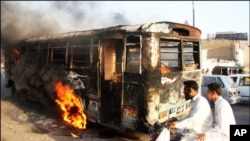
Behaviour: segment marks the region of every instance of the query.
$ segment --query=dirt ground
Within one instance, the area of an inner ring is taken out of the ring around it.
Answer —
[[[30,122],[28,120],[27,113],[26,115],[25,111],[19,108],[9,101],[3,100],[1,100],[1,141],[18,141],[16,140],[25,141],[23,140],[30,141],[43,141],[41,140],[48,141],[54,141],[56,140],[52,138],[47,134],[39,133],[35,132],[38,131],[34,125]]]
[[[120,133],[104,127],[100,125],[89,125],[88,129],[81,131],[71,128],[64,124],[56,117],[51,116],[42,109],[38,112],[34,111],[35,108],[37,110],[38,107],[28,107],[25,105],[20,103],[16,103],[10,99],[5,100],[1,99],[1,141],[72,141],[118,141],[116,140],[123,141],[134,141],[139,140],[137,137]],[[79,137],[75,138],[69,134],[73,133]]]
[[[66,141],[70,140],[83,141],[112,141],[121,140],[128,141],[132,139],[126,139],[118,136],[116,137],[112,132],[112,131],[106,128],[96,125],[84,131],[82,137],[74,138],[69,133],[74,133],[79,136],[79,131],[69,128],[58,121],[54,120],[53,118],[46,115],[42,115],[41,113],[35,115],[32,111],[18,107],[21,106],[13,104],[13,101],[7,100],[1,100],[1,141]],[[37,119],[36,121],[29,117],[34,114]],[[61,127],[56,125],[61,124]],[[54,125],[52,127],[49,125]]]

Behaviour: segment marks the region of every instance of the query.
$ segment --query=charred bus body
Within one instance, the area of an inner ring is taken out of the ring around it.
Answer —
[[[89,121],[96,122],[115,129],[127,129],[138,130],[147,132],[148,127],[152,126],[157,122],[164,123],[172,116],[180,114],[189,108],[189,101],[185,101],[183,93],[183,81],[191,79],[196,81],[200,84],[201,80],[200,57],[200,37],[201,31],[194,27],[182,24],[167,22],[157,22],[145,24],[117,26],[102,29],[64,33],[25,39],[6,50],[6,70],[9,84],[17,94],[22,94],[22,96],[42,103],[47,105],[55,101],[54,90],[54,86],[57,81],[63,81],[73,87],[77,94],[81,98],[84,110]]]

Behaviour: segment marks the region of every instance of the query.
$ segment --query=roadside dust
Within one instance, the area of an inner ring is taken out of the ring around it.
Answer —
[[[1,141],[72,141],[118,141],[116,140],[123,141],[138,141],[139,139],[134,136],[124,133],[120,133],[116,131],[110,129],[96,124],[88,124],[87,129],[82,131],[78,130],[66,125],[59,117],[56,110],[51,107],[50,109],[42,107],[37,103],[27,100],[19,98],[15,100],[11,97],[6,98],[1,98]],[[75,138],[72,137],[72,133],[79,137]],[[140,140],[146,141],[147,139],[140,138]]]

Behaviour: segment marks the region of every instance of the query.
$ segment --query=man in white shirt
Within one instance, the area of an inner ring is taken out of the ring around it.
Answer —
[[[206,98],[205,98],[198,93],[198,86],[197,82],[192,80],[188,80],[183,82],[184,86],[184,91],[185,99],[187,100],[191,99],[191,108],[188,115],[183,117],[173,118],[174,122],[170,123],[166,126],[168,129],[172,128],[176,128],[176,131],[175,129],[177,135],[181,135],[181,139],[184,140],[192,140],[195,138],[197,139],[199,134],[203,133],[212,127],[213,119],[213,118],[210,106]]]
[[[214,120],[213,127],[211,128],[207,131],[202,134],[198,137],[198,141],[229,141],[230,125],[234,125],[236,124],[235,119],[233,112],[233,111],[230,105],[225,99],[221,97],[222,89],[220,84],[216,83],[212,83],[208,85],[208,89],[207,93],[209,100],[210,100],[215,103],[214,108]]]

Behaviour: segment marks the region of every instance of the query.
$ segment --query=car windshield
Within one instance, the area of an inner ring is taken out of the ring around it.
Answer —
[[[231,76],[231,77],[236,84],[237,78],[237,76]]]
[[[228,83],[228,85],[229,83],[231,88],[236,88],[238,86],[236,84],[231,77],[225,77],[225,79]]]

